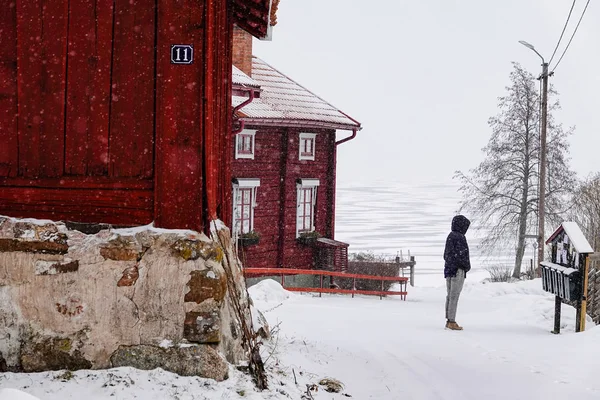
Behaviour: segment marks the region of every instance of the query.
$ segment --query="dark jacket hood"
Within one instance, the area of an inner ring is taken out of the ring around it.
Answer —
[[[453,218],[451,227],[451,231],[460,233],[464,235],[467,231],[470,225],[470,221],[464,216],[462,215],[458,215]]]

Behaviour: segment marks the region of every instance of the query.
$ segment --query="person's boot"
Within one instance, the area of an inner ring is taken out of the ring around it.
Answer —
[[[463,330],[463,328],[454,321],[448,321],[446,325],[446,328],[452,330]]]

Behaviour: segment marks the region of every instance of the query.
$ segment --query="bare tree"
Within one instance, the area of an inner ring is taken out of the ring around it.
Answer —
[[[581,181],[573,196],[574,207],[571,214],[571,218],[577,222],[582,227],[587,238],[596,251],[600,244],[600,171]]]
[[[520,278],[526,235],[535,233],[537,224],[539,176],[540,136],[540,96],[535,77],[514,62],[510,77],[510,86],[506,87],[507,95],[500,97],[498,103],[499,113],[488,121],[492,134],[487,145],[483,149],[486,158],[475,168],[466,173],[458,171],[455,177],[461,181],[460,191],[464,194],[460,210],[470,212],[477,220],[477,224],[488,232],[481,245],[488,252],[508,244],[514,245],[516,250],[513,277]],[[558,221],[568,207],[567,194],[572,191],[575,178],[569,167],[569,147],[567,139],[574,129],[564,131],[561,125],[556,123],[551,113],[560,108],[559,101],[554,100],[548,107],[548,116],[546,217],[550,226]],[[548,98],[557,99],[557,94],[552,87]]]

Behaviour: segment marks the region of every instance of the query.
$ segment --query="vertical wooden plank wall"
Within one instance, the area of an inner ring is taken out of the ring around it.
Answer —
[[[0,214],[131,225],[149,223],[154,219],[158,227],[200,229],[207,227],[204,219],[219,217],[230,223],[231,205],[230,171],[232,14],[228,0],[77,0],[61,1],[39,0],[0,0]],[[195,61],[191,66],[170,64],[170,47],[173,43],[194,45]]]
[[[72,176],[109,176],[117,178],[128,177],[148,179],[153,176],[155,52],[155,0],[132,0],[70,0],[68,38],[68,68],[65,143],[65,174]]]
[[[158,0],[157,76],[157,84],[156,147],[155,211],[155,222],[158,227],[202,230],[203,203],[202,136],[205,117],[203,113],[203,83],[205,79],[203,59],[205,12],[203,1],[185,0]],[[171,44],[188,44],[194,47],[194,63],[190,65],[173,65],[170,61],[170,48]]]
[[[219,85],[219,101],[216,109],[218,122],[217,133],[218,142],[214,150],[218,152],[217,201],[217,216],[228,226],[232,225],[232,187],[231,183],[232,171],[232,145],[233,141],[232,128],[232,106],[231,97],[232,89],[231,72],[233,48],[233,31],[232,14],[230,8],[221,6],[218,11],[217,25],[228,29],[218,29],[217,59],[217,72],[219,76],[216,78]]]
[[[65,174],[75,176],[102,176],[108,174],[109,119],[111,84],[113,22],[114,18],[113,0],[70,0],[70,8],[67,65],[67,103],[65,145]]]
[[[226,223],[230,218],[231,210],[230,134],[231,130],[231,57],[232,35],[231,13],[225,0],[178,0],[174,1],[158,0],[157,85],[155,219],[157,226],[168,228],[206,229],[208,220],[221,217]],[[189,44],[194,46],[194,63],[190,65],[174,65],[170,63],[169,53],[171,44]]]
[[[206,12],[205,68],[207,72],[205,76],[204,93],[205,99],[214,99],[204,103],[204,113],[206,117],[204,123],[204,172],[206,208],[204,225],[218,217],[227,223],[230,219],[231,208],[229,204],[231,197],[230,190],[231,171],[230,167],[231,157],[229,150],[231,142],[231,75],[233,30],[231,15],[230,2],[221,0],[205,0],[206,6]]]
[[[31,178],[44,177],[59,177],[63,174],[65,103],[66,58],[68,15],[68,2],[62,2],[42,0],[17,1],[17,32],[18,86],[19,112],[18,117],[19,167],[20,175]]]
[[[150,223],[153,218],[153,200],[154,114],[156,14],[155,0],[79,0],[61,1],[39,0],[17,1],[0,0],[0,213],[20,217],[50,218],[86,222],[99,222],[128,225]]]
[[[17,122],[17,28],[16,5],[13,0],[0,0],[0,177],[17,176],[18,159]]]
[[[117,0],[115,4],[112,72],[110,121],[109,172],[113,177],[128,177],[151,178],[153,170],[154,126],[155,40],[155,0]]]
[[[218,36],[217,27],[217,9],[219,0],[204,0],[206,7],[205,20],[204,63],[206,72],[203,90],[205,98],[214,100],[204,102],[204,115],[205,115],[203,131],[204,147],[204,171],[203,175],[204,183],[204,189],[205,209],[203,210],[209,220],[213,220],[217,218],[217,188],[216,181],[218,173],[217,169],[218,155],[215,151],[218,140],[218,135],[216,134],[217,124],[215,118],[218,101],[218,83],[209,76],[217,73],[217,40]]]

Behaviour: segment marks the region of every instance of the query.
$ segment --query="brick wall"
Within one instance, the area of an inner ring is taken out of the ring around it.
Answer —
[[[252,68],[252,36],[241,28],[235,26],[233,34],[233,64],[248,76],[251,76]]]

